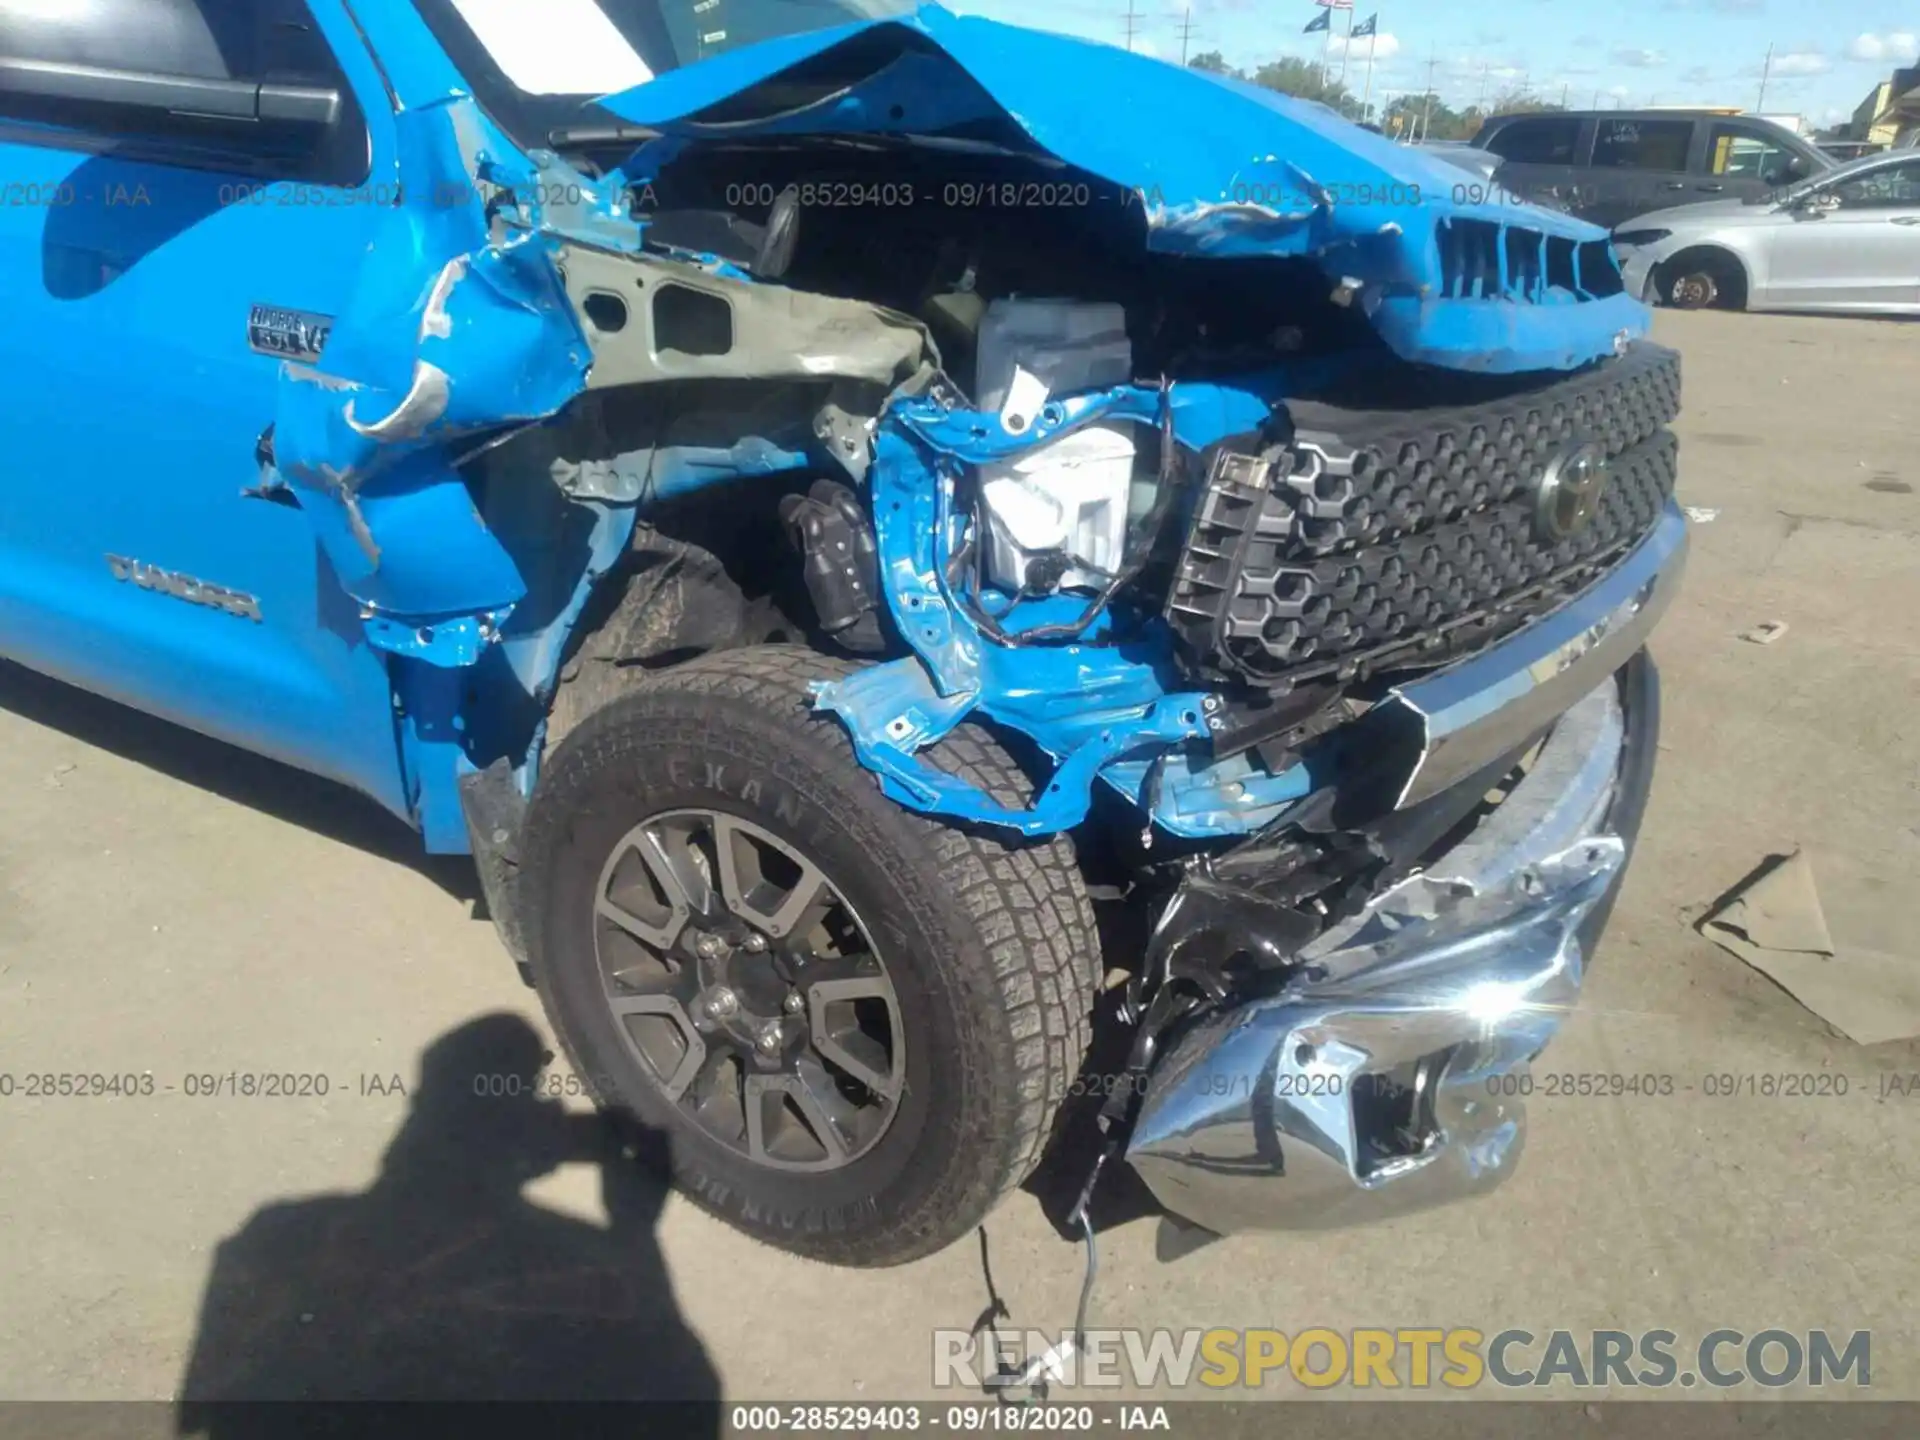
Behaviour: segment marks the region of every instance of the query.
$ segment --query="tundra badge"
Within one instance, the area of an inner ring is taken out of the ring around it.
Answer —
[[[256,597],[205,582],[193,577],[125,557],[109,554],[105,558],[116,579],[133,583],[142,588],[188,602],[220,610],[239,618],[262,622],[263,618]]]

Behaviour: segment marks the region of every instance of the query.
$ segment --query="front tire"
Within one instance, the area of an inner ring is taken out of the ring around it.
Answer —
[[[1100,964],[1092,911],[1069,842],[961,832],[901,809],[860,768],[838,720],[812,711],[809,680],[838,678],[854,666],[795,646],[728,650],[661,674],[585,718],[548,759],[532,800],[523,853],[531,966],[542,1000],[576,1070],[606,1109],[667,1133],[674,1181],[701,1206],[762,1241],[830,1263],[883,1266],[922,1257],[966,1233],[1035,1166],[1085,1052]],[[1031,784],[988,732],[965,726],[926,755],[1009,803],[1027,794]]]

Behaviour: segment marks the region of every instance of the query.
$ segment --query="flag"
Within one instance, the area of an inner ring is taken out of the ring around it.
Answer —
[[[1364,38],[1376,35],[1378,17],[1377,12],[1365,21],[1354,27],[1351,33],[1351,38]]]
[[[1305,26],[1302,33],[1330,32],[1331,10],[1324,10]]]

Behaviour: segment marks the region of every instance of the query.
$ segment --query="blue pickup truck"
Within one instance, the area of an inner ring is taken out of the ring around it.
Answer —
[[[0,2],[0,656],[353,787],[416,827],[428,852],[472,854],[492,916],[604,1109],[668,1133],[675,1181],[702,1206],[765,1241],[838,1264],[896,1264],[950,1243],[1033,1170],[1076,1094],[1167,1210],[1205,1231],[1344,1224],[1489,1188],[1518,1160],[1526,1069],[1573,1005],[1651,783],[1658,690],[1643,644],[1677,585],[1687,540],[1674,493],[1678,360],[1652,342],[1603,232],[1543,209],[1462,200],[1456,171],[1310,105],[1105,46],[886,0],[105,0],[79,7]],[[1096,1018],[1125,1042],[1104,1071],[1087,1059]]]

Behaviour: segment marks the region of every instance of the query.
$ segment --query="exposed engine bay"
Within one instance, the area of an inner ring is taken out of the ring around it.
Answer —
[[[1028,155],[929,152],[894,141],[817,139],[759,146],[655,140],[616,172],[646,238],[640,256],[564,247],[560,266],[596,354],[590,390],[696,377],[766,377],[756,428],[771,453],[743,456],[717,435],[713,462],[815,473],[784,505],[821,631],[889,662],[822,691],[889,793],[912,808],[1044,834],[1079,823],[1098,778],[1177,838],[1254,834],[1327,783],[1345,730],[1408,676],[1451,662],[1578,590],[1649,528],[1672,483],[1677,370],[1657,348],[1564,374],[1470,374],[1407,361],[1382,341],[1351,283],[1307,257],[1206,259],[1150,252],[1143,206],[1113,185]],[[914,755],[976,713],[1035,739],[1058,767],[1025,810],[970,793]],[[1543,531],[1532,489],[1542,468],[1583,447],[1622,477],[1562,536]],[[633,495],[677,492],[671,445],[652,447]],[[1401,789],[1404,754],[1384,755],[1375,797]],[[816,474],[822,447],[840,473]]]
[[[455,101],[434,158],[486,195],[485,234],[446,236],[450,258],[413,323],[413,376],[374,424],[380,401],[297,373],[276,440],[290,476],[340,505],[335,568],[371,612],[370,634],[399,653],[480,655],[494,632],[516,687],[537,702],[550,692],[572,626],[643,516],[681,496],[751,480],[772,483],[817,635],[881,662],[819,692],[889,796],[926,813],[1046,835],[1079,824],[1101,789],[1136,807],[1147,833],[1190,842],[1257,834],[1332,782],[1388,811],[1411,800],[1416,753],[1373,737],[1378,783],[1357,783],[1354,738],[1405,678],[1452,662],[1575,594],[1646,532],[1671,486],[1676,372],[1666,353],[1632,340],[1645,326],[1598,231],[1527,207],[1443,203],[1447,172],[1419,156],[1265,96],[1180,80],[1193,124],[1258,147],[1249,160],[1090,131],[1045,94],[1045,52],[1008,64],[988,28],[931,9],[908,18],[801,37],[752,74],[695,66],[601,103],[632,126],[571,137],[517,165],[470,103]],[[484,520],[532,503],[511,477],[533,462],[554,476],[557,524],[590,524],[584,574],[549,554],[512,553],[510,570],[558,592],[513,618],[514,598],[423,627],[380,576],[385,502],[415,453],[453,433],[477,436],[461,477]],[[968,719],[1018,733],[1045,755],[1028,804],[990,798],[928,763],[921,753]],[[1345,199],[1312,169],[1336,164],[1356,177]],[[366,316],[336,326],[337,349],[373,332]]]

